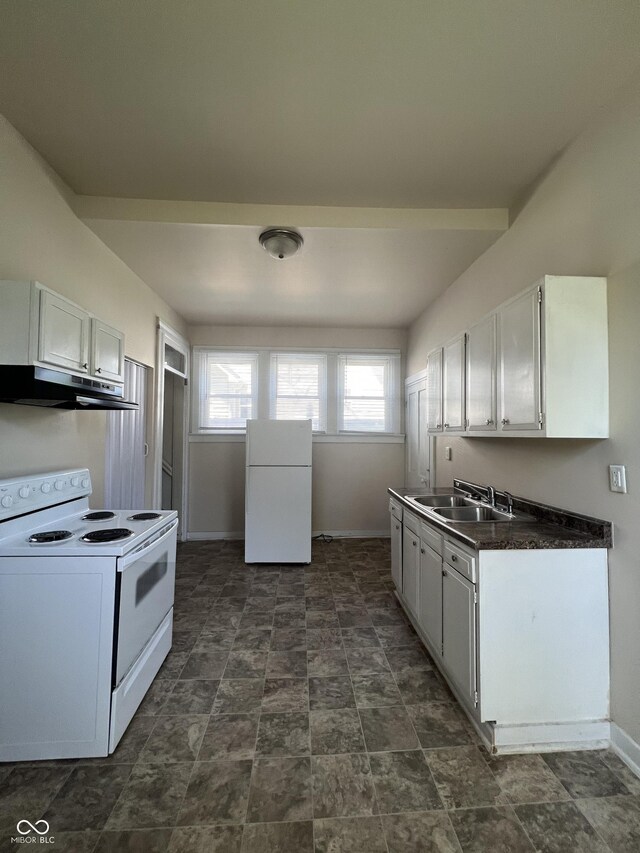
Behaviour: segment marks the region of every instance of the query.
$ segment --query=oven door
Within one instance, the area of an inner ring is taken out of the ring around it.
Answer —
[[[171,523],[138,549],[117,560],[119,579],[119,599],[117,619],[115,675],[114,686],[119,684],[172,608],[174,599],[177,531],[178,520],[174,519]]]

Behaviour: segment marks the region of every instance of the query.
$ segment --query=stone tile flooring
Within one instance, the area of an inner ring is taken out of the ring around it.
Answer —
[[[307,567],[244,566],[241,542],[190,543],[179,547],[173,649],[114,755],[106,759],[9,765],[0,765],[0,851],[17,849],[9,840],[18,819],[46,819],[56,840],[52,849],[72,853],[135,851],[142,853],[480,853],[637,853],[640,849],[640,781],[609,751],[489,757],[393,599],[387,540],[338,540],[314,543],[312,564]]]

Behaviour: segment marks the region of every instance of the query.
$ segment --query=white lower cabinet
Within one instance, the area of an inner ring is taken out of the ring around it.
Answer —
[[[541,549],[473,550],[431,524],[404,509],[404,525],[392,514],[392,567],[401,602],[452,689],[485,741],[497,752],[520,752],[535,749],[599,748],[607,745],[609,734],[609,638],[607,549]]]
[[[476,678],[476,616],[475,585],[471,583],[454,569],[445,564],[442,576],[442,659],[450,677],[462,693],[465,700],[474,707],[477,703]]]
[[[441,654],[443,640],[442,557],[421,539],[420,569],[419,574],[419,597],[418,620],[436,654]]]
[[[390,500],[389,505],[391,537],[391,568],[392,578],[398,591],[402,594],[402,523],[403,507],[394,500]]]
[[[402,589],[403,597],[414,615],[418,615],[418,585],[420,558],[419,531],[420,523],[418,518],[405,511],[403,519],[403,553],[402,564],[403,568]]]

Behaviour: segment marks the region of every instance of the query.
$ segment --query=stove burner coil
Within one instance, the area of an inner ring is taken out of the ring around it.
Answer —
[[[128,517],[127,520],[142,521],[153,520],[161,518],[161,514],[156,512],[141,512]]]
[[[53,543],[63,541],[70,539],[73,535],[71,531],[63,530],[54,530],[52,531],[46,531],[32,534],[27,541],[30,543],[40,543],[38,544]]]
[[[81,541],[88,543],[108,543],[128,538],[133,535],[133,531],[125,528],[107,528],[89,532],[81,537]]]
[[[110,511],[94,511],[82,516],[82,520],[87,521],[98,521],[107,520],[111,519],[115,517],[115,513]]]

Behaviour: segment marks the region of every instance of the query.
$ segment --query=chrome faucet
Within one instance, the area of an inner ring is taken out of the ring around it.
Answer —
[[[488,503],[489,503],[491,507],[496,508],[496,492],[495,488],[491,485],[485,486],[487,494]]]
[[[505,506],[506,510],[510,515],[513,514],[513,496],[507,491],[503,491],[503,495],[505,499]]]

